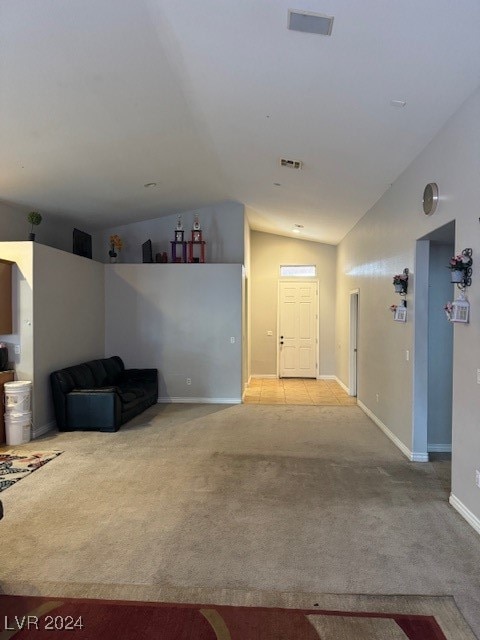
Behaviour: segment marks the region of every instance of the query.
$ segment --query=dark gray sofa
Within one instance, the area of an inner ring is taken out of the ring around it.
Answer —
[[[60,431],[93,430],[108,432],[117,431],[121,425],[157,402],[158,396],[158,373],[156,369],[126,369],[121,358],[117,356],[109,358],[93,360],[53,372],[50,377],[56,421]]]

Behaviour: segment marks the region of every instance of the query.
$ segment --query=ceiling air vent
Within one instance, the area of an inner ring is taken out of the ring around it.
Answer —
[[[302,161],[294,160],[290,160],[285,158],[281,158],[280,161],[280,166],[299,170],[302,169],[303,164]]]
[[[334,17],[315,13],[303,11],[289,10],[288,13],[288,29],[307,33],[311,33],[329,36],[331,35]]]

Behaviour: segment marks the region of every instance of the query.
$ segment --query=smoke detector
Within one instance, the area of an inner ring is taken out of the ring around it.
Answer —
[[[334,17],[305,11],[292,10],[288,10],[288,29],[308,33],[312,33],[321,35],[330,36],[332,31]]]
[[[293,168],[291,169],[301,170],[303,166],[303,162],[298,160],[292,160],[284,158],[280,158],[280,166],[282,167]]]

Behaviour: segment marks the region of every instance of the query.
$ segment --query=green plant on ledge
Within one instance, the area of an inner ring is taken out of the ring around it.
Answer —
[[[33,230],[34,226],[38,226],[42,221],[42,217],[40,213],[38,212],[33,211],[29,213],[27,217],[27,221],[31,224],[31,228],[28,239],[31,241],[35,241],[35,233],[33,233]]]

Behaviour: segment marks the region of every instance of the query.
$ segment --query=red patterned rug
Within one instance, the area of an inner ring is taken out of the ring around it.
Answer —
[[[402,613],[318,610],[315,606],[310,609],[296,609],[117,601],[0,595],[0,640],[31,640],[65,640],[272,640],[460,640],[473,638],[460,614],[456,622],[450,610],[448,624],[441,625],[441,615],[437,617],[433,603],[431,615]],[[452,624],[456,631],[451,635]]]

